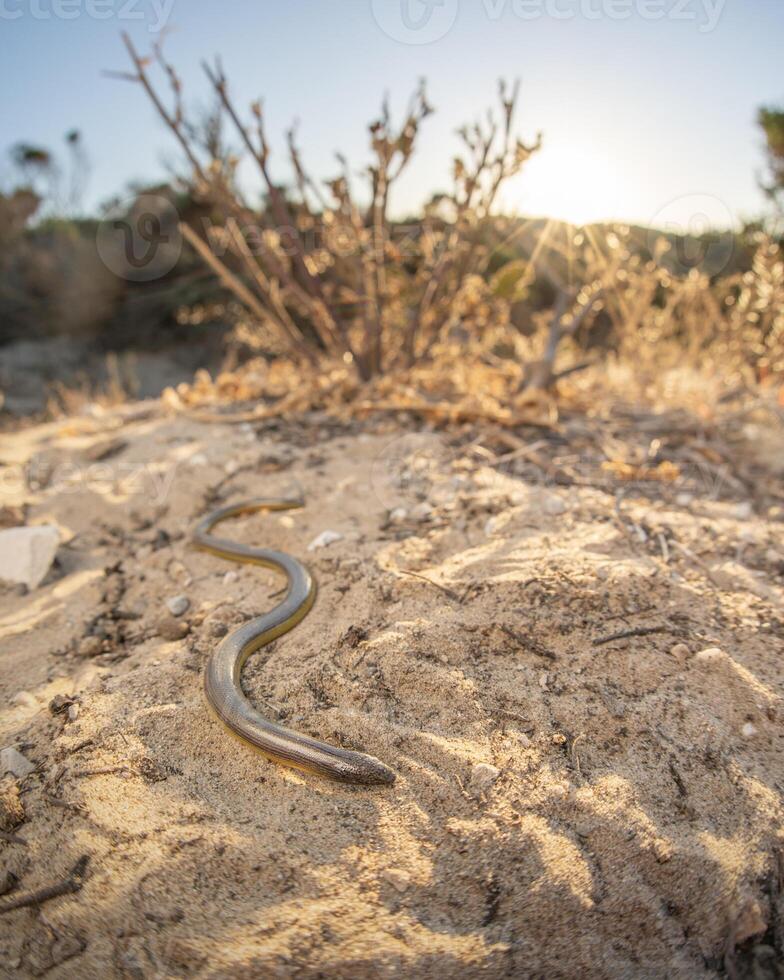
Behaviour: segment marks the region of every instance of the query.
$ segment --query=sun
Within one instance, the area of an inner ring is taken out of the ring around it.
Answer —
[[[501,203],[506,212],[516,212],[529,216],[543,216],[567,222],[579,227],[595,222],[632,219],[635,210],[634,193],[627,177],[618,166],[618,162],[602,152],[601,148],[553,141],[544,145],[542,150],[531,159],[520,175],[510,182]]]

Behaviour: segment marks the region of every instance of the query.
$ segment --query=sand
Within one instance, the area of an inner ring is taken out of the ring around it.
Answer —
[[[468,432],[409,431],[391,421],[343,424],[315,415],[260,426],[205,425],[152,412],[113,430],[114,416],[32,427],[2,437],[4,521],[57,524],[63,537],[56,567],[34,593],[0,589],[0,748],[12,745],[37,767],[30,775],[2,783],[0,817],[13,841],[0,841],[0,903],[66,879],[83,856],[72,893],[0,915],[0,975],[12,977],[401,977],[684,978],[781,976],[782,919],[784,568],[781,513],[761,513],[733,488],[632,485],[620,496],[599,485],[558,486],[532,466],[491,467]],[[204,661],[226,630],[272,606],[281,583],[272,572],[232,565],[188,547],[188,529],[213,504],[301,487],[308,501],[302,511],[238,519],[226,533],[288,551],[309,563],[319,582],[318,603],[300,626],[252,658],[243,674],[246,693],[268,715],[331,742],[370,752],[397,770],[396,785],[378,790],[338,785],[274,765],[228,734],[209,712],[200,689]],[[183,595],[190,601],[186,614],[172,621],[165,601]],[[342,538],[310,553],[307,546],[326,529]]]

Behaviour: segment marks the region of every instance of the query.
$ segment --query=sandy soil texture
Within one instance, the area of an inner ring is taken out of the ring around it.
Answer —
[[[0,589],[0,748],[14,746],[36,769],[0,783],[0,907],[63,882],[66,894],[0,914],[0,975],[90,978],[423,977],[672,978],[781,977],[784,784],[784,513],[753,506],[742,485],[683,481],[621,484],[612,477],[560,482],[521,452],[501,466],[472,431],[408,431],[390,422],[342,425],[319,415],[261,425],[208,425],[142,413],[118,431],[80,423],[40,426],[3,437],[3,522],[56,523],[63,537],[56,566],[35,592]],[[225,526],[227,535],[288,551],[307,561],[319,581],[318,603],[299,627],[250,659],[243,678],[248,697],[273,718],[334,743],[368,751],[397,770],[395,786],[373,790],[337,785],[274,765],[226,733],[204,705],[200,679],[206,658],[227,630],[274,605],[281,583],[272,572],[229,564],[188,547],[192,523],[213,505],[300,487],[306,508],[283,515],[254,515]],[[768,476],[781,477],[784,442],[765,452]],[[342,538],[310,552],[307,546],[326,529]],[[185,614],[172,617],[166,602],[184,595]]]

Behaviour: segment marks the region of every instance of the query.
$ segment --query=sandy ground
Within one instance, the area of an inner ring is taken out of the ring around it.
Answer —
[[[258,427],[209,425],[154,415],[107,434],[88,422],[40,426],[2,437],[4,521],[55,522],[64,536],[56,567],[34,593],[0,590],[0,747],[13,745],[37,767],[30,775],[3,782],[0,903],[70,878],[78,891],[0,915],[0,975],[12,977],[515,977],[772,978],[782,975],[784,592],[784,513],[752,506],[739,490],[682,483],[630,485],[621,496],[597,484],[558,486],[530,465],[490,466],[471,432],[407,431],[390,423],[344,426],[316,416]],[[227,630],[273,605],[281,582],[270,572],[228,564],[188,547],[188,529],[213,504],[299,487],[307,494],[303,511],[238,520],[226,533],[291,552],[307,561],[320,583],[317,604],[301,625],[250,660],[243,677],[248,696],[272,717],[337,744],[367,750],[397,770],[395,786],[371,790],[334,784],[274,765],[227,734],[204,705],[200,677],[207,656]],[[191,602],[178,627],[167,618],[166,600],[182,594]],[[343,539],[309,553],[307,545],[327,528]],[[766,456],[781,476],[784,442]]]

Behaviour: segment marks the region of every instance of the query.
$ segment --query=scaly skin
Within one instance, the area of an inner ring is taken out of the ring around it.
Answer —
[[[316,585],[307,569],[293,557],[278,551],[250,547],[231,540],[212,537],[209,532],[217,524],[232,517],[260,510],[282,510],[302,506],[301,501],[290,499],[258,499],[218,509],[201,520],[191,537],[196,546],[220,557],[239,562],[258,564],[282,571],[288,577],[288,588],[285,598],[272,611],[245,624],[227,636],[210,657],[206,669],[204,683],[207,700],[217,715],[232,732],[253,745],[274,761],[342,781],[367,785],[392,784],[396,778],[394,772],[372,756],[337,748],[267,720],[253,708],[241,690],[241,673],[244,663],[251,654],[295,626],[310,610],[316,598]]]

